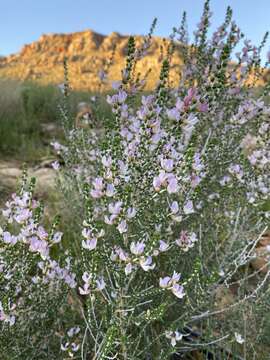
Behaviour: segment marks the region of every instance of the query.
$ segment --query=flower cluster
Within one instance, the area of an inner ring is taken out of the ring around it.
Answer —
[[[3,342],[12,333],[18,344],[27,332],[32,344],[31,347],[26,347],[30,357],[32,351],[38,351],[46,346],[55,346],[56,338],[51,338],[48,334],[52,331],[57,331],[59,326],[56,322],[54,317],[66,307],[65,299],[69,290],[77,287],[75,275],[72,271],[71,259],[68,255],[57,260],[52,257],[52,252],[61,241],[63,233],[57,230],[58,219],[56,218],[48,232],[40,222],[43,211],[41,204],[33,198],[34,182],[27,188],[26,175],[20,192],[12,194],[11,199],[7,201],[2,213],[3,217],[3,227],[0,227],[0,325]],[[49,307],[55,307],[54,314],[50,312]],[[54,321],[56,325],[51,325],[50,321]],[[15,355],[10,348],[11,354]],[[49,324],[50,328],[46,328]]]

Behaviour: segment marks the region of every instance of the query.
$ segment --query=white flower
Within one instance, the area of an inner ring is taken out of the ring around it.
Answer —
[[[52,240],[53,243],[57,243],[61,242],[61,241],[63,234],[62,232],[56,232],[53,237]]]
[[[132,268],[133,268],[131,263],[128,263],[125,268],[125,274],[128,275],[132,272]]]
[[[15,323],[16,319],[14,315],[10,315],[7,320],[9,322],[10,326],[13,326]]]
[[[69,342],[67,342],[63,345],[62,343],[61,346],[61,350],[63,351],[67,351],[69,346]]]
[[[176,345],[177,341],[181,341],[183,337],[183,334],[182,334],[176,330],[177,331],[166,331],[165,334],[166,338],[170,339],[171,340],[171,344],[174,348]]]
[[[73,352],[77,352],[79,350],[80,346],[79,344],[73,343],[72,342],[71,347]]]
[[[132,208],[128,208],[127,213],[127,217],[130,219],[136,216],[136,212],[137,212],[135,208],[131,207]]]
[[[88,295],[90,292],[89,284],[86,284],[86,282],[83,286],[83,288],[79,287],[79,293],[82,295]]]
[[[59,170],[60,166],[59,162],[57,161],[55,161],[51,163],[52,168],[55,170]]]
[[[240,344],[243,344],[245,341],[241,334],[240,334],[236,332],[234,333],[236,341],[236,342]]]
[[[127,232],[127,224],[125,220],[123,220],[118,224],[117,228],[118,230],[121,234]]]
[[[87,239],[85,242],[83,239],[82,244],[82,246],[83,248],[91,251],[92,250],[96,248],[97,244],[97,238],[93,238],[91,239]]]
[[[97,290],[101,291],[105,288],[106,284],[102,276],[101,278],[96,280]]]
[[[68,336],[71,337],[79,333],[80,331],[80,327],[78,326],[74,327],[73,327],[68,330],[67,333]]]

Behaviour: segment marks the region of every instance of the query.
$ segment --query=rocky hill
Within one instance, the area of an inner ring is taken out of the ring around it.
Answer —
[[[39,40],[23,47],[19,53],[2,58],[0,58],[0,77],[6,77],[24,80],[34,80],[44,84],[52,83],[59,84],[63,82],[63,60],[65,56],[68,58],[69,68],[69,75],[71,84],[74,89],[85,89],[94,91],[98,90],[100,82],[97,74],[103,69],[105,63],[111,56],[115,45],[115,52],[113,65],[110,68],[108,75],[108,88],[112,81],[121,79],[121,70],[124,65],[127,50],[128,36],[123,36],[115,32],[107,36],[96,33],[90,30],[85,31],[68,34],[52,34],[42,35]],[[144,75],[150,67],[152,70],[149,76],[148,87],[152,87],[157,81],[162,60],[162,49],[167,41],[157,37],[154,37],[150,48],[146,57],[139,61],[137,67],[137,71]],[[182,62],[180,56],[175,54],[172,62],[173,66],[172,74],[172,78],[176,80],[177,69]],[[135,36],[136,45],[142,44],[143,40],[142,36]]]

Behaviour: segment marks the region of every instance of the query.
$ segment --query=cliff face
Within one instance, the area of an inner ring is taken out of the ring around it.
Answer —
[[[0,58],[0,77],[4,76],[21,80],[34,80],[44,84],[52,83],[59,84],[63,82],[63,61],[65,56],[67,57],[69,66],[69,76],[71,84],[74,89],[85,89],[93,91],[98,90],[100,82],[98,78],[99,71],[103,69],[105,63],[111,56],[115,45],[115,52],[113,64],[110,68],[108,75],[108,90],[112,81],[121,79],[121,70],[124,66],[128,40],[128,36],[123,36],[117,33],[112,33],[106,36],[88,30],[86,31],[67,34],[52,34],[42,35],[39,40],[23,47],[21,51],[17,54],[2,58]],[[160,38],[154,37],[150,48],[146,57],[139,61],[136,68],[143,76],[150,67],[152,70],[148,79],[148,88],[152,88],[158,79],[162,58],[162,46],[164,50],[164,41]],[[172,61],[173,67],[171,74],[171,79],[178,80],[177,71],[182,62],[180,56],[175,54]],[[143,43],[143,37],[139,36],[135,36],[137,46]]]

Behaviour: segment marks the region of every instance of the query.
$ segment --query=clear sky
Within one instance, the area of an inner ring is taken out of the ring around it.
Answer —
[[[162,36],[168,36],[173,26],[177,26],[183,9],[187,11],[188,17],[189,31],[192,32],[199,19],[203,6],[204,0],[0,0],[0,54],[5,55],[17,52],[25,44],[37,40],[43,33],[61,33],[78,31],[89,29],[105,34],[115,31],[125,34],[146,34],[154,17],[158,17],[158,23],[155,34]],[[220,24],[223,20],[226,8],[229,4],[233,8],[235,20],[249,39],[258,44],[262,38],[265,31],[270,29],[270,0],[212,0],[211,5],[214,15],[212,22],[213,28]]]

